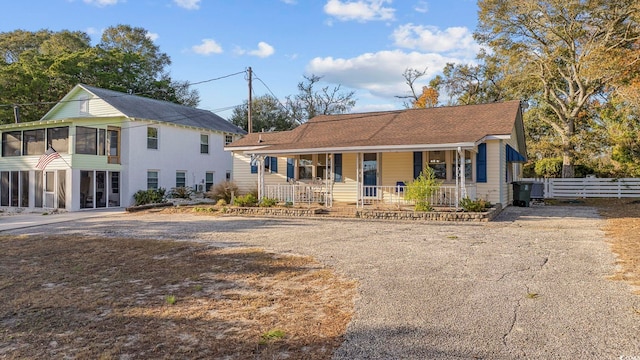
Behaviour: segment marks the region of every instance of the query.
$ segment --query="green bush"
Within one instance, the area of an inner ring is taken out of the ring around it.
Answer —
[[[190,199],[192,194],[193,194],[193,190],[189,187],[175,187],[170,190],[169,196],[172,198],[186,199]]]
[[[140,190],[135,193],[134,196],[135,206],[149,204],[163,203],[164,201],[166,191],[163,187],[158,189]]]
[[[232,193],[236,195],[238,194],[238,187],[236,183],[232,181],[226,181],[219,183],[214,186],[206,193],[206,197],[207,197],[215,201],[218,201],[222,199],[228,204],[231,203],[232,197]]]
[[[460,202],[460,205],[464,211],[471,212],[480,212],[484,211],[490,207],[491,205],[489,202],[483,199],[479,199],[473,200],[468,197],[464,197]]]
[[[237,196],[234,200],[234,205],[244,207],[249,207],[256,206],[258,202],[256,196],[251,193],[241,196]]]
[[[264,198],[260,201],[259,206],[262,207],[273,207],[277,205],[278,201],[277,199],[269,198]]]
[[[535,163],[535,175],[546,178],[558,178],[562,176],[562,164],[563,162],[561,158],[547,158],[539,160]]]
[[[425,168],[416,179],[406,184],[405,195],[404,194],[405,199],[415,201],[415,211],[429,211],[433,210],[429,200],[433,194],[435,194],[440,187],[442,183],[441,181],[436,179],[434,170],[430,167],[425,167]]]

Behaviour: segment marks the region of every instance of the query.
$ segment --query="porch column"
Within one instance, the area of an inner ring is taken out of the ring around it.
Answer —
[[[356,153],[356,184],[357,190],[356,207],[358,208],[362,206],[363,208],[363,202],[362,198],[363,192],[363,185],[362,162],[361,164],[362,153]]]
[[[258,178],[258,200],[260,200],[264,197],[265,193],[264,182],[264,161],[265,157],[261,155],[252,155],[252,164],[256,164],[254,165],[257,166]]]

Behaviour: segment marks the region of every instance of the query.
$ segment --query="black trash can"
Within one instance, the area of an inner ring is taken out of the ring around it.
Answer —
[[[531,199],[531,190],[533,183],[531,182],[518,181],[512,182],[513,190],[513,206],[528,207]]]

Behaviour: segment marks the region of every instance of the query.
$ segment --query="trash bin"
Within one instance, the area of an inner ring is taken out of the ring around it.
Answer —
[[[515,182],[512,182],[513,188],[513,206],[527,207],[529,206],[531,198],[530,199],[532,184],[534,183],[530,182],[519,181]]]
[[[532,200],[543,200],[544,198],[544,183],[538,182],[534,182],[531,187],[531,191],[530,198]]]

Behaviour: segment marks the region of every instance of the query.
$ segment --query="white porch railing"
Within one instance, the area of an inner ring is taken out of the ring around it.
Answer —
[[[363,205],[397,206],[414,205],[414,201],[405,199],[404,194],[406,190],[406,186],[363,186],[363,194],[361,201]],[[431,206],[457,208],[456,197],[456,185],[442,185],[436,191],[429,200]],[[476,189],[475,185],[466,185],[466,195],[473,199],[476,197]],[[459,192],[457,201],[461,200],[462,192]]]
[[[294,205],[308,205],[316,203],[325,204],[331,207],[332,201],[330,192],[325,183],[320,184],[289,184],[265,185],[265,197],[275,199],[280,202],[287,203]],[[413,206],[414,202],[403,198],[407,187],[398,185],[399,186],[362,186],[363,193],[360,197],[360,205],[395,206]],[[429,200],[432,206],[456,208],[456,185],[442,185]],[[466,191],[468,196],[473,199],[476,197],[476,185],[466,185]],[[354,200],[356,200],[356,194],[354,194]]]
[[[323,184],[314,185],[310,184],[279,184],[277,185],[265,185],[265,197],[278,200],[279,202],[288,203],[294,205],[298,205],[305,204],[309,205],[313,203],[325,204],[327,199],[327,187]]]

